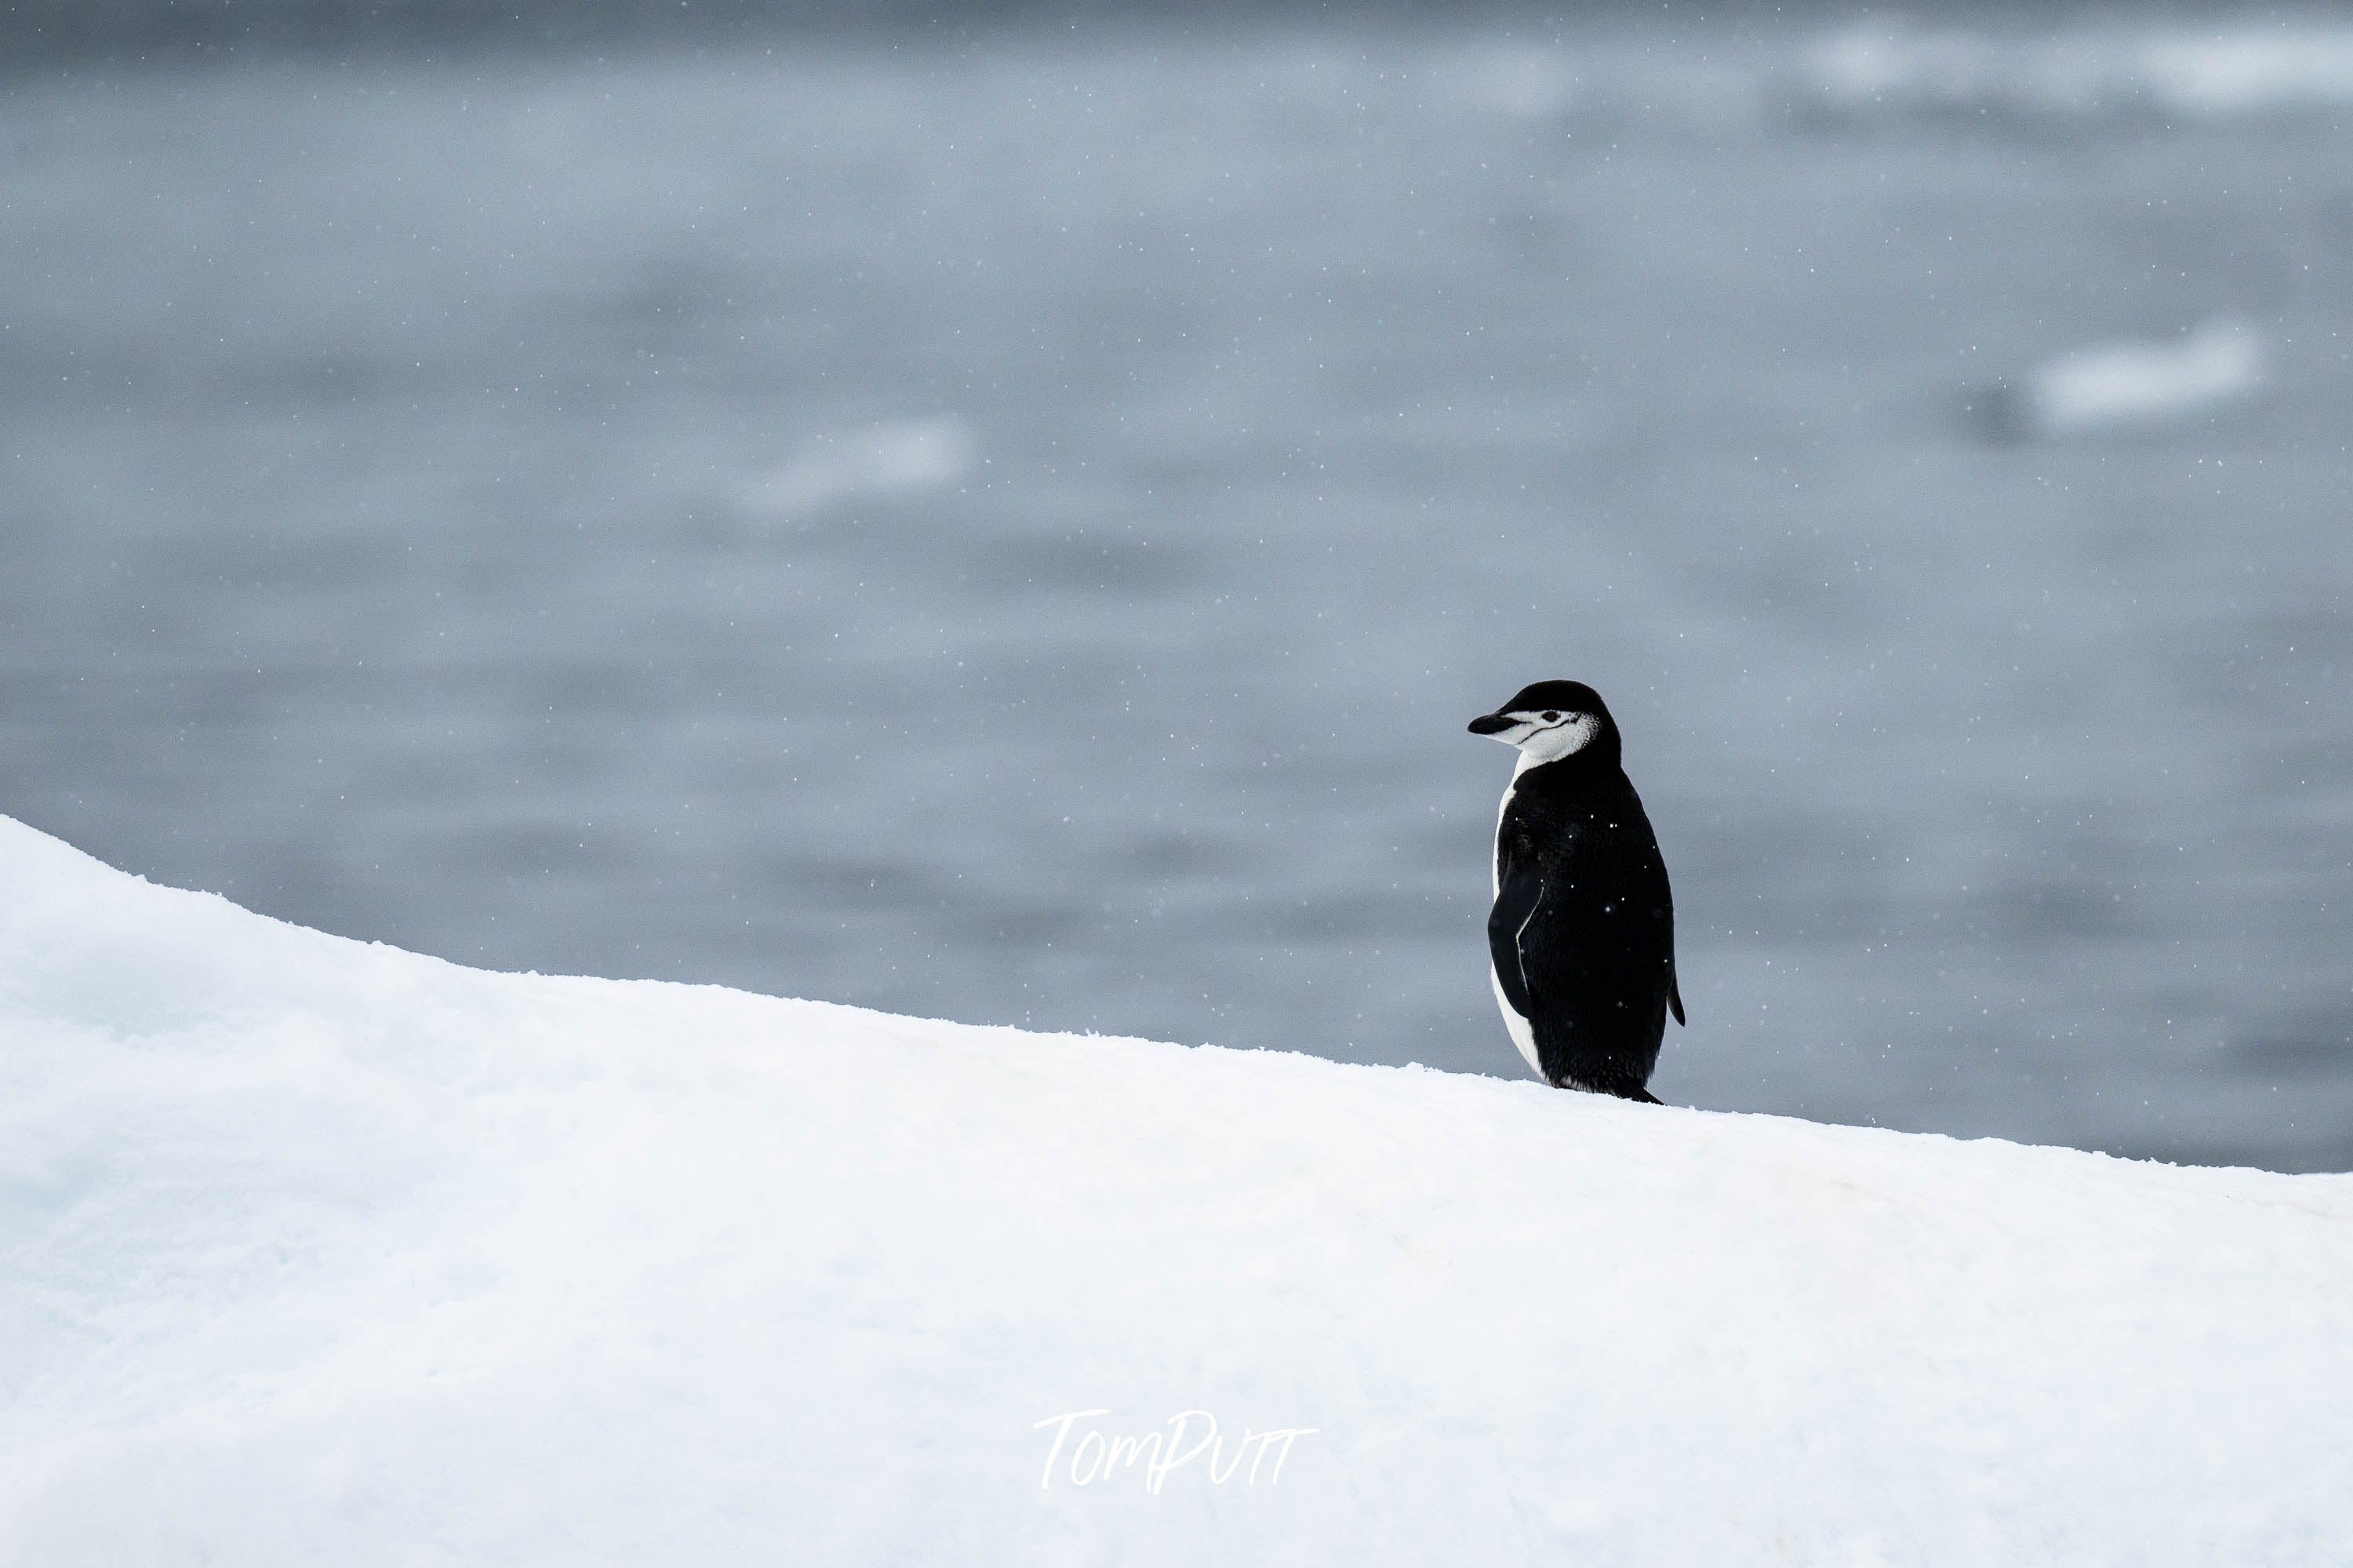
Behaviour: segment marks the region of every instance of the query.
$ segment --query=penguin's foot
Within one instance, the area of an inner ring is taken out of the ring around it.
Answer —
[[[1587,1080],[1566,1075],[1553,1080],[1554,1086],[1582,1092],[1609,1096],[1639,1103],[1662,1104],[1640,1083],[1623,1079],[1603,1080]]]

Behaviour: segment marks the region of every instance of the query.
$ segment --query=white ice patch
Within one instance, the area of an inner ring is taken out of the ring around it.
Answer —
[[[2168,35],[2148,40],[2142,50],[2141,66],[2167,102],[2183,110],[2216,117],[2295,108],[2340,108],[2353,103],[2353,29],[2301,28],[2229,31],[2216,36]]]
[[[2171,342],[2118,342],[2090,346],[2045,362],[2025,378],[2021,413],[2031,434],[2052,438],[2187,423],[2243,405],[2263,389],[2268,375],[2264,337],[2253,323],[2235,317],[2217,318]]]
[[[786,464],[742,486],[738,499],[750,511],[783,517],[804,515],[855,498],[912,493],[952,484],[967,476],[978,463],[979,449],[976,434],[963,419],[952,417],[879,424],[859,430],[818,435]]]
[[[2337,109],[2353,103],[2353,28],[2324,24],[2269,25],[2252,20],[2209,31],[2105,29],[2018,35],[1965,28],[1926,29],[1904,22],[1872,19],[1834,31],[1810,48],[1800,69],[1800,101],[1843,117],[1892,115],[2027,119],[2138,112],[2221,118],[2284,111]]]

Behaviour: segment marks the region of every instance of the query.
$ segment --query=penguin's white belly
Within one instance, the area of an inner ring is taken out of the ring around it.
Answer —
[[[1512,1007],[1491,963],[1491,984],[1509,1035],[1528,1065],[1541,1080],[1545,1075],[1535,1050],[1531,1023]]]

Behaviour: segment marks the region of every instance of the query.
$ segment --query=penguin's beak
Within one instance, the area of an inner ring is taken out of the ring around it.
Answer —
[[[1468,726],[1468,733],[1482,736],[1493,736],[1514,727],[1514,721],[1502,714],[1492,714],[1473,719]]]

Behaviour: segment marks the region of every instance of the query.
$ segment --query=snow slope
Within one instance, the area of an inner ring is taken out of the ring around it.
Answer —
[[[11,1565],[785,1563],[2316,1563],[2353,1560],[2353,1179],[2137,1165],[2092,1154],[1622,1105],[1514,1083],[1269,1054],[955,1026],[698,987],[484,973],[271,922],[211,896],[150,886],[0,818],[0,1561]],[[1171,1467],[1166,1422],[1189,1409],[1183,1448],[1218,1424],[1217,1449]],[[1165,1440],[1103,1477],[1106,1438]]]

